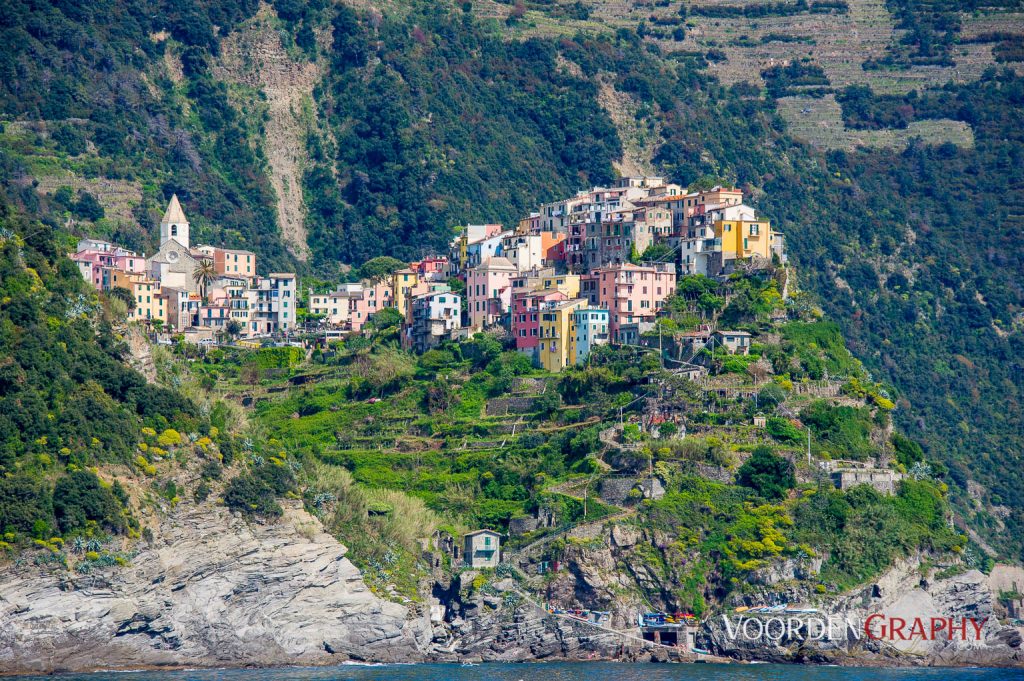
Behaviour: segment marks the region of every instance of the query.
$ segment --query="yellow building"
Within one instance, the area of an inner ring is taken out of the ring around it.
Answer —
[[[111,271],[110,276],[110,284],[111,288],[122,288],[129,291],[133,291],[133,284],[146,278],[145,273],[135,272],[130,272],[116,269]]]
[[[542,277],[541,285],[538,290],[556,290],[564,294],[568,299],[573,299],[579,297],[580,287],[580,276],[573,274],[564,274],[560,275]]]
[[[767,259],[771,258],[773,250],[774,233],[770,226],[770,222],[766,220],[753,221],[743,220],[718,220],[713,226],[715,238],[721,240],[721,251],[723,260],[751,258],[756,255]]]
[[[573,341],[573,312],[587,304],[585,299],[575,299],[556,303],[552,302],[540,309],[538,355],[541,366],[548,371],[557,372],[575,363],[575,357]]]
[[[412,290],[419,282],[418,275],[414,270],[407,268],[395,272],[392,276],[392,306],[405,314],[407,307],[407,302],[410,297]]]
[[[161,294],[161,286],[159,282],[153,280],[143,279],[132,283],[131,291],[136,303],[135,308],[128,319],[135,321],[146,321],[159,320],[166,323],[166,300]]]
[[[167,319],[166,300],[163,296],[160,282],[146,278],[145,274],[128,272],[114,269],[111,273],[111,287],[124,289],[130,292],[135,302],[135,308],[129,314],[128,321],[146,321],[159,320],[166,323]]]

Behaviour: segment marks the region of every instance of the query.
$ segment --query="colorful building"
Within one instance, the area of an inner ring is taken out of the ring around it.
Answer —
[[[449,290],[439,290],[418,295],[411,300],[412,322],[407,325],[403,339],[405,346],[417,352],[423,352],[450,338],[453,332],[461,328],[461,296],[453,293]]]
[[[570,353],[573,358],[573,364],[584,364],[595,346],[607,344],[609,340],[609,313],[607,309],[592,307],[588,305],[575,309],[572,313],[571,344]]]
[[[252,251],[221,248],[203,245],[196,248],[195,252],[203,255],[213,261],[216,273],[223,276],[251,278],[257,276],[256,255]]]
[[[561,302],[569,299],[564,293],[556,290],[545,290],[537,291],[521,290],[513,293],[512,303],[511,332],[514,338],[517,350],[534,355],[539,344],[540,334],[540,327],[539,310],[546,304],[552,302]]]
[[[548,371],[557,372],[575,363],[574,346],[572,328],[573,312],[587,305],[583,298],[563,301],[546,303],[540,310],[538,360],[542,368]]]
[[[254,306],[250,312],[250,333],[256,335],[265,335],[293,329],[296,322],[297,290],[295,273],[272,273],[267,277],[254,279],[251,288],[255,293]]]
[[[411,296],[413,290],[419,282],[419,276],[417,272],[411,268],[405,268],[395,272],[392,276],[392,303],[395,308],[405,316],[408,312],[408,301]]]
[[[541,277],[540,286],[540,290],[556,290],[562,292],[569,299],[575,298],[579,297],[581,276],[574,274],[552,274],[547,276]]]
[[[352,331],[360,331],[371,316],[380,310],[389,307],[394,307],[391,283],[386,281],[376,282],[364,281],[362,295],[354,298],[350,313],[349,326]]]
[[[511,309],[511,280],[519,273],[514,265],[503,257],[494,257],[486,260],[478,266],[467,271],[466,290],[470,327],[477,330],[502,322]]]
[[[676,275],[674,263],[658,263],[636,265],[629,263],[598,269],[585,276],[581,290],[592,306],[608,309],[610,314],[609,325],[609,336],[612,341],[620,342],[618,331],[622,325],[644,322],[652,323],[666,298],[676,290]]]
[[[129,321],[139,321],[150,322],[156,320],[167,322],[166,300],[162,295],[161,285],[159,281],[153,280],[140,273],[130,273],[117,270],[112,270],[111,275],[111,288],[122,288],[129,291],[135,301],[135,306],[128,316]]]

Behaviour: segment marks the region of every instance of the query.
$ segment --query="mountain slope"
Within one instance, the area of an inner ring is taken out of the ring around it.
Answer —
[[[348,4],[274,2],[276,36],[292,64],[323,64],[303,119],[315,133],[288,173],[302,172],[310,268],[327,275],[381,252],[410,258],[444,246],[455,223],[516,220],[541,201],[611,179],[621,158],[635,163],[640,131],[658,131],[641,156],[651,155],[655,169],[684,184],[709,175],[742,185],[759,209],[783,228],[802,274],[870,369],[902,398],[897,419],[951,468],[953,497],[965,519],[1005,556],[1019,557],[1024,547],[1022,345],[1024,302],[1016,235],[1024,216],[1020,62],[1013,59],[1021,3],[1007,0],[961,15],[955,3],[854,0],[837,3],[745,3],[748,9],[672,2],[652,8],[624,3],[473,2],[463,5],[410,1]],[[273,82],[257,73],[244,86],[223,84],[221,43],[260,9],[254,2],[138,2],[121,6],[4,4],[0,21],[8,49],[0,58],[0,101],[5,122],[0,137],[12,165],[10,184],[45,190],[25,204],[38,213],[140,247],[151,241],[156,209],[172,190],[185,198],[200,239],[256,249],[270,269],[294,266],[275,220],[275,195],[284,191],[276,162],[264,160],[265,109],[254,85]],[[891,144],[912,140],[907,148],[854,147],[816,118],[840,108],[844,130]],[[629,95],[637,125],[620,131],[606,110],[608,91]],[[101,218],[78,188],[97,193],[109,217]],[[858,42],[838,44],[833,35],[855,32]],[[293,192],[284,213],[303,213]],[[930,144],[911,139],[921,129],[929,132]],[[796,133],[817,130],[805,143]]]
[[[788,233],[790,249],[824,306],[843,326],[856,352],[903,396],[902,423],[953,468],[956,497],[964,515],[1007,555],[1020,555],[1023,499],[1018,459],[1023,435],[1021,354],[1024,293],[1018,276],[1024,265],[1014,244],[1024,186],[1020,178],[1021,80],[1014,72],[976,69],[982,80],[896,95],[878,95],[825,79],[825,91],[834,90],[848,128],[887,131],[927,122],[967,129],[971,142],[965,146],[912,142],[905,151],[862,147],[828,152],[792,137],[777,102],[797,92],[812,97],[790,72],[765,67],[768,95],[743,82],[724,88],[705,69],[712,57],[700,52],[671,53],[654,29],[620,17],[600,25],[548,15],[540,5],[503,34],[514,51],[519,39],[562,24],[567,30],[557,39],[528,38],[549,51],[548,63],[568,65],[565,72],[599,85],[608,82],[645,105],[637,114],[661,132],[653,158],[657,170],[684,184],[709,175],[740,184],[758,207]],[[419,4],[410,2],[411,12],[384,13],[379,42],[372,13],[360,15],[350,32],[358,59],[341,70],[336,65],[328,79],[361,93],[355,100],[390,101],[389,123],[379,124],[362,108],[332,115],[330,129],[342,131],[337,201],[310,205],[345,234],[338,207],[351,198],[362,217],[350,223],[357,241],[365,230],[402,255],[418,255],[417,248],[442,244],[445,224],[495,217],[510,221],[561,187],[544,181],[535,162],[523,156],[535,200],[517,211],[483,191],[471,169],[479,158],[494,173],[503,173],[507,161],[466,142],[460,110],[453,112],[431,82],[447,82],[460,68],[462,49],[471,50],[464,37],[450,38],[447,26],[466,26],[458,10],[432,9],[427,17]],[[513,199],[522,190],[518,179],[500,174],[492,177]],[[307,182],[321,196],[328,196],[332,175],[323,171]],[[470,68],[466,87],[489,86],[488,73]],[[495,137],[498,148],[519,148],[514,129]],[[591,161],[617,160],[618,141]],[[600,115],[600,100],[589,86],[580,91]],[[360,150],[369,142],[374,150],[397,149],[376,159]],[[444,189],[440,215],[430,199],[436,186]],[[418,58],[413,81],[401,60]],[[968,486],[968,476],[984,484],[988,495]],[[918,62],[906,65],[908,78],[923,68]],[[344,168],[366,169],[353,179],[344,174]],[[797,54],[801,43],[777,39]],[[368,54],[382,61],[361,67]],[[815,15],[817,22],[830,22],[828,13]],[[382,76],[386,65],[395,65],[393,75]],[[900,21],[916,21],[911,10]]]
[[[256,249],[267,264],[281,270],[291,263],[274,221],[274,196],[267,178],[261,146],[252,143],[250,125],[229,102],[225,86],[212,78],[209,66],[220,45],[214,26],[224,34],[255,10],[255,3],[100,2],[81,7],[68,3],[34,3],[17,1],[0,7],[0,34],[9,47],[0,58],[0,110],[5,121],[1,138],[13,164],[10,180],[22,186],[41,180],[45,187],[84,187],[109,208],[118,199],[91,178],[106,178],[129,188],[129,209],[97,221],[102,212],[85,214],[50,194],[31,204],[56,217],[85,223],[80,229],[115,237],[130,248],[154,247],[152,227],[172,192],[184,200],[199,240]]]

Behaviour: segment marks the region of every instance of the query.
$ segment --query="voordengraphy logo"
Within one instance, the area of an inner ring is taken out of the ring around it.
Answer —
[[[877,613],[865,618],[856,618],[818,615],[755,617],[722,615],[726,635],[729,639],[755,642],[776,643],[783,641],[806,641],[857,640],[864,639],[894,642],[903,641],[926,641],[943,640],[982,641],[986,619],[938,617],[917,617],[909,619]]]
[[[898,617],[887,618],[884,614],[875,613],[864,620],[864,632],[867,638],[874,640],[903,641],[922,640],[947,640],[982,641],[982,630],[988,619],[931,617],[927,618],[916,617],[910,620]]]

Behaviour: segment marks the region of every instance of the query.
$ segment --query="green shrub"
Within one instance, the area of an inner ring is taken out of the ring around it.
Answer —
[[[126,528],[121,506],[112,491],[103,486],[95,474],[90,471],[79,470],[59,479],[55,486],[53,494],[53,508],[58,527],[64,534],[86,528],[90,522],[94,522],[104,529],[113,532],[121,532]]]
[[[755,490],[761,495],[768,499],[781,499],[796,485],[796,481],[793,464],[784,458],[776,455],[768,447],[760,446],[755,449],[751,456],[740,468],[737,475],[737,483]]]
[[[773,416],[766,419],[766,432],[775,439],[787,443],[800,443],[804,438],[803,433],[788,419],[781,417]]]

